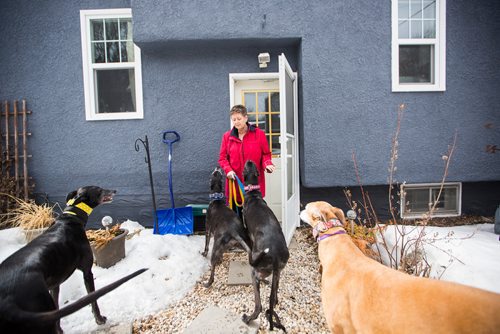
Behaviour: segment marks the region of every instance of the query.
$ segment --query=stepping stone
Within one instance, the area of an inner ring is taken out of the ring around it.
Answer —
[[[252,283],[251,271],[251,267],[247,261],[231,261],[229,265],[227,285],[251,285]]]
[[[230,312],[224,309],[214,306],[209,306],[201,312],[183,332],[185,334],[235,334],[239,333],[244,334],[258,334],[259,324],[255,319],[248,326],[241,320],[241,316]]]
[[[132,334],[132,323],[121,323],[123,324],[118,324],[110,325],[92,332],[90,333],[93,334]]]

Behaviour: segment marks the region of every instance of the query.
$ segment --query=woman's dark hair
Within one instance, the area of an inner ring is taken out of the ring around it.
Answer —
[[[231,108],[230,113],[230,115],[233,115],[235,113],[239,113],[243,116],[247,116],[247,110],[245,106],[243,105],[235,105]]]

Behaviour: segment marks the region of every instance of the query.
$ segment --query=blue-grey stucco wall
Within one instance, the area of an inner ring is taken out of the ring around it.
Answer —
[[[236,72],[259,72],[256,57],[259,52],[270,51],[272,58],[268,71],[277,71],[277,54],[284,52],[299,77],[301,185],[306,188],[352,186],[357,184],[352,158],[355,153],[363,183],[367,185],[386,185],[392,136],[396,126],[396,111],[399,104],[407,104],[401,128],[396,180],[400,182],[438,182],[443,174],[441,155],[446,152],[454,134],[458,132],[458,142],[447,180],[468,182],[500,180],[500,153],[486,153],[486,145],[500,145],[499,76],[500,40],[499,2],[492,0],[473,3],[463,0],[447,2],[447,88],[445,92],[425,93],[391,93],[391,1],[323,1],[317,0],[259,1],[170,1],[150,0],[69,2],[61,0],[42,1],[4,0],[0,4],[0,98],[9,100],[26,98],[33,114],[29,117],[31,158],[29,168],[38,192],[54,200],[62,200],[68,191],[82,185],[95,184],[117,189],[119,193],[113,205],[99,209],[99,213],[113,212],[120,218],[142,219],[151,214],[149,182],[143,151],[134,151],[134,139],[149,136],[158,207],[169,207],[166,145],[160,142],[161,131],[168,129],[178,130],[182,140],[173,147],[174,191],[177,205],[206,201],[209,171],[216,165],[221,134],[228,128],[229,91],[228,74]],[[85,120],[79,9],[132,7],[135,40],[142,50],[144,120],[89,122]]]
[[[364,182],[371,184],[386,184],[392,137],[396,127],[396,111],[399,104],[404,103],[408,106],[403,120],[399,144],[398,176],[400,182],[436,182],[441,180],[443,173],[442,155],[446,153],[456,131],[458,135],[457,147],[448,180],[465,181],[498,180],[500,176],[500,155],[486,152],[486,145],[495,145],[499,138],[498,81],[500,52],[498,33],[500,25],[496,17],[500,5],[495,0],[472,4],[466,1],[449,1],[447,11],[447,88],[445,92],[421,93],[392,93],[391,88],[391,1],[263,1],[241,2],[209,1],[183,2],[162,6],[160,1],[147,1],[132,1],[135,19],[142,23],[135,27],[135,38],[146,46],[164,40],[208,40],[292,37],[301,39],[301,62],[298,69],[301,82],[302,120],[301,181],[305,187],[340,186],[356,184],[352,158],[354,151]],[[486,123],[496,123],[495,129],[485,129]]]

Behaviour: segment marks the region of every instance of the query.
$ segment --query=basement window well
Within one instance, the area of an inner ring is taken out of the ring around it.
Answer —
[[[449,217],[461,215],[461,183],[446,183],[442,185],[438,183],[432,183],[428,184],[405,184],[401,185],[401,202],[400,212],[402,218],[421,218],[425,215],[429,215],[432,217]]]

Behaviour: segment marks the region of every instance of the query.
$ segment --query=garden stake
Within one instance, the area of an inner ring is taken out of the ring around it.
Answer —
[[[135,149],[138,153],[140,149],[138,142],[142,143],[145,149],[146,153],[145,161],[148,165],[150,184],[152,196],[153,207],[154,209],[153,214],[155,221],[155,228],[157,231],[158,227],[158,221],[156,212],[157,212],[156,206],[156,202],[154,190],[152,171],[151,164],[149,146],[148,138],[146,134],[145,136],[145,140],[139,139],[141,138],[136,139],[135,144]]]

